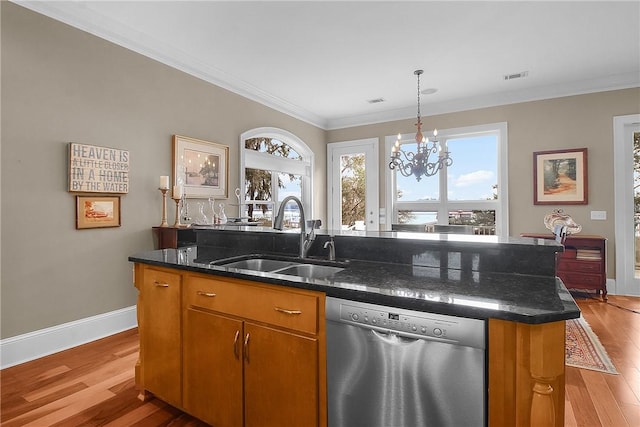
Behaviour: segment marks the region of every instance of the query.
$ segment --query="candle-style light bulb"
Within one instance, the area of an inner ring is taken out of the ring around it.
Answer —
[[[437,129],[434,128],[433,135],[435,137],[437,137],[438,132]]]

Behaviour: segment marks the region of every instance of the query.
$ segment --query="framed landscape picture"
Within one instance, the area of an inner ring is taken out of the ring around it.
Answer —
[[[218,198],[228,198],[228,190],[229,146],[182,136],[173,135],[173,169],[175,185],[181,185],[186,198],[207,198],[211,196]]]
[[[534,205],[588,204],[587,148],[533,152],[534,181]]]
[[[121,225],[120,214],[120,196],[76,196],[76,229],[100,228],[107,227],[118,227]]]

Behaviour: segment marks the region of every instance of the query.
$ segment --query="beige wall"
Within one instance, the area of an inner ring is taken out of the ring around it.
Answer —
[[[510,235],[517,235],[524,232],[548,232],[543,224],[543,217],[554,209],[561,208],[583,226],[582,233],[602,235],[608,239],[608,277],[615,278],[615,268],[613,152],[613,116],[636,114],[640,112],[640,89],[635,88],[495,107],[427,117],[424,122],[427,129],[433,128],[444,129],[500,122],[508,122],[509,207]],[[588,147],[588,205],[541,206],[533,205],[533,152],[537,151]],[[381,171],[388,166],[388,153],[384,152],[384,140],[387,135],[415,132],[414,119],[329,131],[328,142],[337,142],[376,137],[380,140]],[[595,221],[590,219],[591,210],[607,211],[607,221]],[[381,173],[380,192],[381,206],[385,203],[386,184]]]
[[[152,249],[151,227],[160,224],[161,198],[157,189],[160,175],[171,175],[171,135],[178,134],[230,145],[230,195],[238,184],[238,137],[245,130],[265,126],[279,127],[293,133],[307,143],[316,153],[317,179],[320,189],[324,188],[326,163],[325,131],[258,104],[108,42],[7,2],[0,2],[2,10],[2,146],[1,169],[2,195],[1,336],[5,338],[134,305],[136,297],[128,255],[139,251]],[[121,198],[122,224],[121,228],[75,230],[75,198],[67,190],[67,143],[72,142],[130,150],[130,192]],[[316,216],[324,218],[326,202],[323,191],[315,191]],[[170,208],[168,217],[172,223],[174,215]]]

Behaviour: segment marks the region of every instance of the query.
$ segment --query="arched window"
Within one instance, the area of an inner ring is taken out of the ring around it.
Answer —
[[[312,182],[314,162],[313,152],[304,142],[291,133],[281,129],[265,127],[251,130],[243,133],[240,138],[240,170],[241,208],[242,216],[268,227],[272,226],[274,216],[282,200],[289,195],[294,195],[302,201],[307,218],[312,218],[313,212]],[[291,211],[285,211],[285,226],[291,228],[299,228],[299,213],[295,205],[291,203]]]

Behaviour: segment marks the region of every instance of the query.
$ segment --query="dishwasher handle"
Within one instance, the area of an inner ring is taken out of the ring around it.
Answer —
[[[377,338],[387,343],[392,344],[405,343],[409,343],[421,340],[425,340],[425,337],[410,337],[403,333],[392,331],[388,331],[384,332],[371,329],[371,333]]]

